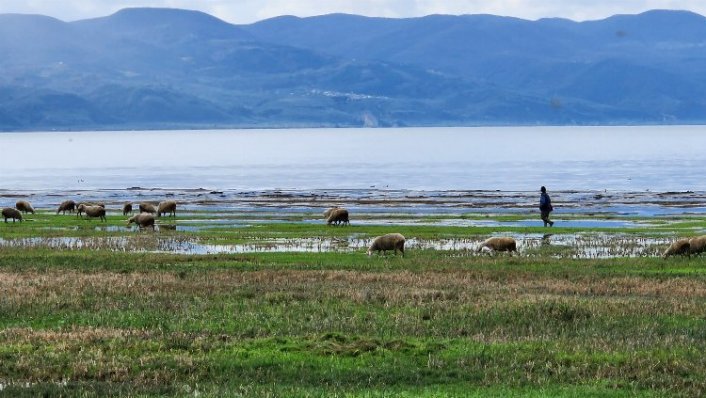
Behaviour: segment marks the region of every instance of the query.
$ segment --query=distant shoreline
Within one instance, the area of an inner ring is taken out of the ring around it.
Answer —
[[[378,126],[347,125],[345,126],[335,125],[222,125],[214,126],[205,124],[201,125],[185,126],[181,125],[139,126],[124,127],[118,126],[97,126],[62,128],[1,129],[0,134],[7,133],[55,133],[110,132],[133,132],[146,131],[150,132],[169,131],[212,131],[235,130],[273,130],[322,129],[348,130],[355,129],[377,129],[382,130],[395,129],[444,128],[500,128],[521,127],[525,128],[536,127],[653,127],[706,126],[706,121],[689,123],[684,121],[676,123],[620,123],[584,124],[537,124],[529,123],[525,124],[509,123],[474,124],[462,125],[436,124],[422,125]]]
[[[0,207],[8,206],[12,207],[16,199],[27,199],[41,210],[53,210],[63,200],[104,202],[109,210],[117,211],[125,202],[156,201],[167,199],[176,200],[181,206],[192,210],[221,208],[247,211],[274,211],[315,212],[336,205],[346,206],[354,211],[358,209],[370,212],[410,213],[427,215],[441,214],[487,213],[492,214],[537,212],[538,193],[531,191],[463,190],[438,191],[362,189],[318,189],[308,190],[286,189],[255,190],[190,188],[185,189],[163,188],[130,187],[125,188],[90,190],[20,190],[0,189]],[[703,201],[706,192],[690,191],[675,192],[576,190],[551,192],[557,213],[586,214],[619,214],[625,216],[663,216],[693,214],[706,215],[706,208]]]

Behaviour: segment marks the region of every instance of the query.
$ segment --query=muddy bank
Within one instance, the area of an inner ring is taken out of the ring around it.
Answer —
[[[273,212],[302,213],[319,212],[331,206],[340,205],[360,213],[383,213],[394,212],[412,214],[527,213],[537,211],[538,192],[452,190],[444,191],[386,190],[375,189],[329,190],[279,190],[251,191],[208,189],[172,189],[132,187],[123,189],[80,191],[22,191],[0,190],[0,207],[13,206],[18,198],[29,199],[38,209],[55,210],[59,203],[67,198],[77,201],[99,201],[107,204],[109,211],[119,211],[124,202],[158,201],[172,199],[178,201],[180,211],[191,210],[258,212],[268,211]],[[551,193],[557,214],[565,213],[590,215],[595,214],[611,214],[642,217],[688,214],[706,214],[706,192],[671,192],[557,191]]]

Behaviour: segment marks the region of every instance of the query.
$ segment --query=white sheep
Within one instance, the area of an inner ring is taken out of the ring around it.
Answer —
[[[481,252],[484,248],[488,248],[494,251],[500,251],[517,252],[517,244],[514,238],[508,237],[491,237],[482,242],[476,252]]]
[[[370,257],[374,251],[381,252],[379,251],[385,252],[388,250],[394,250],[395,255],[399,249],[404,258],[404,253],[405,237],[398,233],[391,233],[389,234],[383,235],[375,238],[369,247],[367,253]]]

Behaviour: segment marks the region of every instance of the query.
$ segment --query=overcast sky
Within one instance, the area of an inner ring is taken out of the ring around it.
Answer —
[[[690,10],[706,16],[706,0],[0,0],[0,13],[31,13],[48,15],[67,21],[108,15],[122,8],[131,7],[167,7],[200,10],[232,23],[249,23],[280,15],[312,16],[336,12],[385,17],[409,17],[433,14],[470,14],[485,13],[518,17],[532,20],[544,17],[562,17],[580,21],[604,18],[614,14],[631,14],[653,9],[671,9]]]

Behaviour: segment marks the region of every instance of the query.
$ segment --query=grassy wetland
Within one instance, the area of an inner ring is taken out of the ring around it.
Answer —
[[[706,393],[706,258],[702,256],[662,258],[658,256],[675,238],[705,234],[706,215],[667,203],[656,204],[671,211],[646,215],[565,207],[555,215],[556,227],[544,229],[534,208],[520,204],[510,210],[451,208],[434,201],[421,210],[405,211],[386,203],[377,207],[351,199],[351,226],[326,226],[321,216],[322,203],[303,205],[289,198],[273,205],[262,195],[255,206],[214,201],[190,202],[175,217],[158,218],[157,231],[128,229],[118,201],[108,204],[107,222],[77,219],[75,215],[56,215],[48,202],[22,223],[0,223],[0,394],[8,396],[340,396],[352,397],[401,396],[699,396]],[[399,232],[408,237],[405,256],[364,254],[372,238],[388,232]],[[497,235],[514,237],[518,242],[518,254],[475,252],[482,240]]]

